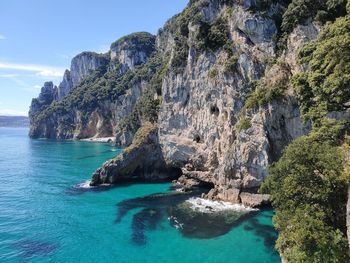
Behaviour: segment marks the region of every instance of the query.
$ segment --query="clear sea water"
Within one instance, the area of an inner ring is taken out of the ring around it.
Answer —
[[[0,262],[157,262],[204,262],[269,263],[280,262],[279,256],[274,249],[275,233],[272,226],[272,211],[266,210],[248,214],[231,226],[223,229],[213,229],[221,227],[220,217],[213,223],[207,218],[192,219],[190,229],[185,233],[169,220],[169,212],[175,200],[171,198],[170,184],[127,184],[112,188],[88,190],[76,186],[89,179],[92,172],[106,160],[118,154],[119,150],[107,144],[87,142],[63,142],[43,140],[31,140],[27,137],[28,129],[0,128]]]

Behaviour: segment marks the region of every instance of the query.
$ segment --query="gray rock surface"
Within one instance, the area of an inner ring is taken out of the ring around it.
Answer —
[[[135,67],[146,62],[154,51],[155,37],[148,33],[135,33],[120,39],[112,44],[110,52],[103,54],[99,54],[92,52],[84,52],[76,56],[72,60],[70,70],[66,70],[64,74],[63,79],[58,88],[52,87],[49,91],[43,90],[38,99],[34,99],[30,108],[31,125],[30,136],[34,138],[81,139],[89,138],[116,137],[116,144],[120,146],[127,146],[132,143],[133,133],[128,130],[118,130],[117,127],[133,110],[137,101],[143,93],[147,85],[140,78],[136,81],[124,92],[114,100],[110,98],[103,100],[99,100],[97,105],[92,109],[79,109],[75,107],[63,114],[54,112],[50,117],[43,120],[38,123],[34,123],[35,114],[41,112],[43,104],[47,106],[56,101],[61,101],[68,96],[73,89],[79,86],[85,78],[89,76],[96,70],[111,72],[122,76],[135,69]],[[120,71],[114,70],[117,65]],[[42,98],[50,96],[45,100]]]
[[[138,131],[136,134],[132,144],[122,152],[123,153],[116,158],[106,162],[105,164],[94,173],[91,183],[92,186],[103,184],[113,184],[127,180],[134,179],[153,181],[169,179],[179,176],[179,171],[171,168],[167,169],[162,154],[158,141],[158,134],[156,125],[149,123],[145,123]]]
[[[70,72],[70,76],[72,84],[73,87],[77,86],[82,80],[92,72],[97,69],[108,64],[108,59],[105,54],[100,54],[93,52],[84,52],[79,54],[72,59]]]
[[[137,171],[143,179],[161,178],[160,163],[154,164],[155,158],[161,160],[164,169],[172,168],[182,173],[180,182],[189,186],[199,182],[209,184],[214,188],[207,194],[208,198],[234,202],[243,202],[253,205],[260,202],[264,203],[266,198],[254,194],[267,175],[267,166],[281,156],[283,149],[294,139],[309,132],[310,124],[301,121],[297,100],[291,87],[287,86],[285,96],[271,101],[263,106],[257,106],[247,110],[243,108],[247,98],[254,88],[253,82],[258,81],[268,87],[287,79],[304,70],[296,61],[298,48],[318,35],[318,28],[312,24],[300,25],[290,34],[286,48],[279,59],[279,63],[272,63],[276,58],[276,42],[277,25],[275,17],[282,8],[278,3],[272,4],[268,10],[263,11],[255,10],[257,2],[253,0],[236,1],[230,8],[218,0],[200,0],[190,2],[198,8],[201,21],[210,25],[215,23],[218,18],[225,18],[227,22],[229,40],[224,47],[213,50],[201,50],[197,47],[200,25],[193,21],[184,26],[185,42],[188,46],[188,53],[184,54],[185,65],[174,69],[169,68],[178,52],[178,16],[170,19],[156,37],[143,32],[127,36],[113,43],[108,57],[92,53],[83,53],[73,59],[70,74],[72,86],[79,82],[93,70],[109,61],[108,68],[117,69],[123,74],[136,70],[138,65],[144,63],[153,52],[157,52],[163,57],[169,57],[168,69],[161,73],[161,87],[162,103],[159,110],[157,136],[152,132],[154,139],[151,144],[142,144],[130,151],[126,151],[119,157],[108,162],[94,174],[92,184],[115,183],[120,179],[133,178]],[[129,145],[133,138],[133,133],[130,129],[116,130],[120,122],[132,112],[138,99],[149,84],[141,80],[133,82],[130,88],[113,100],[98,102],[98,106],[91,112],[80,111],[73,109],[69,114],[49,117],[35,129],[38,137],[69,138],[107,137],[115,136],[117,145]],[[249,119],[250,125],[247,129],[239,129],[239,122],[243,115]],[[62,95],[68,89],[70,81],[67,71],[62,86]],[[61,126],[67,121],[73,125],[70,131]],[[235,61],[228,71],[226,63],[234,57]],[[143,150],[145,157],[140,158]],[[157,175],[152,175],[152,168]]]

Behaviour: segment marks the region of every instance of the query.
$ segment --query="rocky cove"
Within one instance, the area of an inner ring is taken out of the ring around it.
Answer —
[[[61,83],[57,88],[46,82],[38,99],[33,100],[30,112],[32,123],[30,134],[33,138],[41,137],[62,139],[100,137],[115,137],[116,143],[121,146],[130,146],[136,130],[129,124],[125,127],[119,127],[128,117],[136,115],[136,126],[143,126],[148,120],[134,111],[140,98],[151,93],[150,103],[155,103],[160,93],[163,101],[159,104],[157,125],[150,136],[153,145],[149,151],[136,147],[135,152],[124,156],[122,160],[135,166],[126,170],[124,177],[129,177],[138,174],[141,178],[158,179],[165,177],[174,178],[173,172],[168,173],[168,169],[177,170],[177,177],[182,175],[179,181],[183,183],[203,182],[212,184],[213,188],[207,196],[208,198],[254,205],[257,199],[256,190],[267,175],[267,165],[279,157],[284,147],[295,138],[307,133],[310,127],[302,123],[296,99],[292,93],[280,100],[274,101],[266,106],[246,112],[251,126],[246,129],[240,129],[239,125],[243,118],[242,113],[247,94],[253,89],[252,82],[262,78],[266,82],[280,83],[302,69],[296,64],[296,51],[306,42],[316,37],[318,30],[313,24],[297,27],[290,36],[280,64],[270,66],[269,60],[273,60],[276,56],[274,36],[277,32],[277,25],[273,18],[283,10],[283,6],[278,3],[270,5],[267,17],[265,11],[252,12],[255,6],[255,2],[247,1],[230,6],[219,1],[198,1],[188,6],[184,13],[169,20],[156,37],[146,33],[137,33],[118,40],[107,54],[100,54],[85,52],[75,57],[72,61],[71,69],[66,71]],[[191,46],[183,60],[184,65],[177,66],[175,70],[169,70],[177,56],[177,36],[176,27],[180,20],[190,9],[202,18],[202,23],[213,24],[222,17],[226,20],[228,45],[212,51],[202,50],[195,47],[201,29],[199,23],[189,22],[186,42]],[[112,100],[109,93],[105,99],[95,98],[96,103],[80,110],[79,105],[71,105],[64,114],[60,108],[80,87],[82,81],[97,70],[103,70],[108,74],[116,74],[119,81],[127,76],[132,79],[121,95]],[[94,174],[92,184],[103,182],[112,183],[120,179],[117,171],[122,163],[113,164],[114,159]],[[161,74],[155,88],[154,79],[148,80],[136,75],[138,70],[150,70],[147,62],[151,56],[160,56],[165,60],[155,74]],[[137,167],[140,155],[145,159]],[[166,171],[157,173],[154,166]],[[45,112],[45,118],[37,118]],[[59,108],[54,110],[53,105]]]
[[[192,191],[196,186],[205,186],[210,189],[201,195],[202,198],[254,207],[259,207],[269,204],[269,195],[259,193],[258,189],[268,176],[268,166],[280,159],[287,146],[298,138],[309,134],[313,128],[311,119],[303,119],[300,98],[293,87],[292,79],[310,69],[299,60],[298,54],[302,47],[319,38],[322,26],[310,18],[298,22],[288,31],[281,33],[281,23],[290,1],[263,1],[247,0],[233,1],[211,0],[192,0],[183,12],[168,20],[155,36],[145,32],[131,34],[113,42],[107,54],[84,52],[73,58],[70,70],[66,70],[61,83],[57,87],[51,82],[45,83],[38,98],[33,99],[29,114],[31,122],[30,138],[70,139],[113,138],[114,144],[125,148],[120,155],[105,162],[92,176],[90,185],[117,184],[127,181],[140,181],[155,182],[167,180],[182,186],[182,192]],[[329,112],[328,117],[335,120],[348,120],[348,108]]]

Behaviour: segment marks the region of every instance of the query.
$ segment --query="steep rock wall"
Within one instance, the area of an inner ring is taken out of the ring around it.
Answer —
[[[155,49],[155,37],[148,33],[136,33],[125,37],[112,44],[111,51],[106,54],[99,54],[92,52],[83,52],[72,59],[70,70],[66,70],[62,81],[58,87],[47,87],[47,83],[38,98],[33,100],[30,110],[31,123],[30,136],[34,138],[69,139],[79,139],[95,137],[108,137],[117,136],[116,140],[119,145],[127,145],[131,143],[134,134],[127,130],[118,130],[118,126],[133,110],[137,101],[146,88],[147,84],[133,73],[136,67],[145,64]],[[102,89],[107,90],[102,93]]]

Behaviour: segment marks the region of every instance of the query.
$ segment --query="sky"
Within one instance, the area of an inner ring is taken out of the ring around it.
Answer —
[[[155,34],[169,18],[178,13],[186,6],[188,0],[167,1],[163,0],[0,0],[0,115],[27,115],[32,97],[37,97],[45,81],[53,81],[56,86],[60,83],[65,69],[70,67],[70,62],[73,57],[83,51],[93,51],[101,53],[108,51],[111,43],[123,36],[133,32],[145,31]]]

